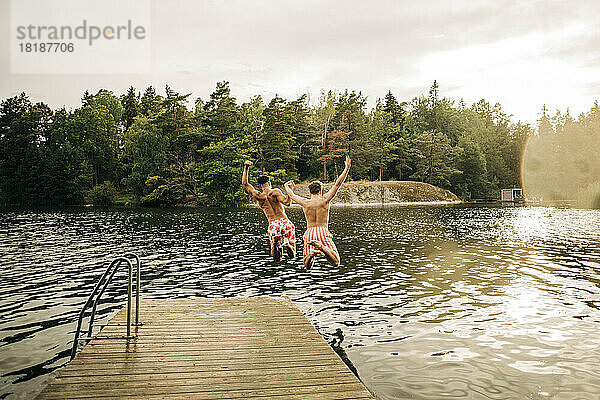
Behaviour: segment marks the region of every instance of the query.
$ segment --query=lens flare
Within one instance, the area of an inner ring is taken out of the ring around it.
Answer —
[[[553,125],[548,118],[542,119],[538,133],[530,137],[526,145],[522,159],[521,176],[526,198],[529,200],[545,202],[565,202],[583,208],[600,208],[600,119],[591,113],[585,116],[580,117],[577,121],[567,118]]]

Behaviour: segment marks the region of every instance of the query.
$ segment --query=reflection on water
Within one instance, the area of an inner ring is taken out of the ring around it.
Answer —
[[[333,346],[345,352],[367,387],[381,399],[411,398],[422,399],[456,398],[525,399],[595,399],[600,391],[600,273],[600,212],[588,210],[454,206],[436,207],[333,208],[331,226],[343,263],[334,269],[321,262],[310,274],[302,269],[300,258],[291,263],[274,264],[268,257],[265,220],[260,210],[163,210],[131,209],[37,211],[5,211],[0,214],[0,398],[30,398],[53,376],[51,372],[67,362],[77,313],[110,258],[127,250],[143,255],[143,297],[164,298],[288,295]],[[124,285],[114,285],[98,313],[104,321],[125,303]],[[305,224],[299,208],[289,211],[301,237]]]

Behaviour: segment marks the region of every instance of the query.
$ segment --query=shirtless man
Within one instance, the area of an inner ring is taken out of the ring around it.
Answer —
[[[295,186],[293,181],[288,181],[284,186],[288,196],[302,207],[304,212],[307,223],[307,228],[303,238],[304,242],[303,257],[303,262],[306,269],[312,268],[314,261],[314,257],[317,252],[321,252],[333,266],[338,266],[340,262],[340,257],[335,244],[332,239],[333,235],[328,231],[328,226],[330,203],[347,177],[351,164],[351,159],[347,156],[345,162],[345,169],[337,179],[333,187],[326,193],[322,195],[322,183],[318,181],[313,182],[309,185],[310,199],[303,198],[295,194],[293,190]]]
[[[244,164],[244,169],[242,177],[242,184],[248,193],[254,197],[265,214],[269,224],[267,233],[270,241],[271,255],[276,261],[280,261],[282,254],[282,249],[286,250],[288,258],[294,258],[296,254],[295,231],[295,225],[290,221],[285,212],[282,205],[290,206],[291,200],[289,196],[284,196],[280,189],[272,189],[269,177],[262,175],[257,178],[262,191],[256,190],[248,181],[248,174],[249,168],[253,163],[247,159]]]

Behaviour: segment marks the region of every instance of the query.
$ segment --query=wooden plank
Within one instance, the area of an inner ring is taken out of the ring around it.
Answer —
[[[87,363],[79,368],[73,368],[61,372],[61,377],[97,376],[133,375],[179,373],[185,373],[190,371],[201,372],[242,371],[255,371],[276,369],[276,370],[301,367],[318,369],[322,367],[327,368],[337,365],[337,362],[327,358],[303,357],[297,357],[290,360],[280,361],[266,360],[262,362],[258,361],[241,360],[236,362],[209,361],[205,362],[169,362],[161,360],[150,361],[146,360],[146,364],[136,363],[136,369],[131,369],[129,364],[111,364],[103,363],[91,364]]]
[[[147,348],[149,351],[170,352],[180,352],[210,350],[234,351],[244,349],[254,349],[283,348],[287,349],[294,348],[306,348],[305,344],[311,345],[311,348],[317,347],[321,344],[316,340],[312,338],[304,340],[304,343],[297,343],[286,341],[270,340],[228,341],[217,342],[211,341],[204,342],[196,340],[172,342],[167,341],[144,343],[137,343],[125,349],[122,344],[106,341],[105,344],[91,344],[89,352],[101,353],[116,352],[114,353],[137,352]],[[223,349],[225,343],[229,347]]]
[[[97,363],[115,365],[119,363],[126,363],[130,364],[134,363],[155,362],[198,362],[203,361],[209,362],[231,363],[240,361],[249,362],[253,360],[257,362],[266,362],[270,360],[284,362],[289,362],[295,359],[311,357],[321,359],[330,359],[330,352],[323,350],[317,350],[305,349],[295,352],[287,352],[283,349],[278,352],[244,351],[235,353],[211,352],[198,352],[186,354],[177,354],[149,353],[141,355],[138,353],[107,355],[83,355],[72,361],[72,364],[84,363],[87,365],[93,365]]]
[[[86,364],[73,371],[65,372],[66,376],[72,375],[79,376],[96,375],[119,374],[134,374],[149,373],[167,371],[171,372],[176,371],[183,372],[190,371],[210,371],[233,370],[255,370],[275,368],[285,368],[302,365],[309,366],[318,366],[327,365],[336,368],[336,363],[332,363],[330,359],[323,357],[319,358],[308,358],[281,360],[272,361],[267,359],[263,362],[241,360],[238,362],[230,362],[219,360],[210,360],[203,362],[200,360],[193,361],[181,360],[174,362],[162,361],[158,362],[144,362],[92,364]],[[135,370],[131,368],[135,366]]]
[[[199,399],[243,398],[264,399],[269,398],[312,399],[362,399],[373,398],[370,394],[292,302],[286,298],[258,297],[251,298],[163,300],[142,300],[140,313],[144,326],[132,328],[137,337],[133,339],[92,340],[58,375],[40,394],[39,399],[71,398],[76,399],[94,398]],[[123,336],[125,326],[106,326],[99,336]],[[123,308],[112,318],[111,323],[122,323],[126,318]]]
[[[271,389],[255,389],[243,391],[223,391],[201,392],[186,392],[185,390],[175,389],[168,393],[151,394],[151,395],[127,392],[118,395],[103,393],[95,393],[91,395],[83,393],[79,393],[75,396],[69,398],[85,399],[86,398],[109,398],[136,399],[158,400],[159,399],[200,399],[204,400],[221,399],[233,399],[246,398],[255,399],[259,398],[278,399],[298,398],[314,400],[321,399],[373,399],[369,392],[368,393],[360,383],[352,383],[351,384],[323,385],[320,387],[311,386]],[[65,397],[60,392],[44,393],[43,399],[64,399]]]
[[[173,379],[204,379],[224,377],[240,377],[263,376],[276,376],[281,374],[281,367],[276,368],[254,369],[232,370],[228,369],[216,368],[211,371],[193,371],[187,370],[167,372],[138,372],[134,371],[129,375],[120,374],[99,376],[93,380],[98,382],[114,382],[122,380],[133,381],[163,381]],[[332,370],[331,365],[313,366],[300,365],[300,366],[284,367],[286,374],[293,374],[294,376],[309,377],[323,374],[327,376],[342,373],[348,374],[350,372]],[[55,380],[63,383],[83,383],[88,381],[88,374],[83,374],[75,376],[70,376],[63,374]]]
[[[328,384],[351,383],[355,382],[355,377],[349,372],[330,373],[326,374],[317,374],[301,376],[287,376],[283,378],[270,376],[257,376],[247,377],[238,375],[225,377],[205,378],[194,383],[184,378],[174,378],[166,380],[141,380],[101,381],[103,390],[109,390],[113,393],[124,393],[132,391],[138,393],[147,391],[151,393],[168,393],[174,390],[181,390],[199,392],[226,391],[235,390],[233,391],[261,388],[278,388],[311,386],[315,384]],[[78,393],[85,393],[98,387],[98,383],[87,381],[75,383],[66,383],[58,377],[48,391],[60,392],[69,397]]]
[[[286,345],[286,343],[279,343],[273,342],[268,345],[260,344],[246,343],[239,345],[224,341],[222,346],[220,347],[213,343],[202,347],[202,343],[194,343],[188,344],[180,343],[179,345],[151,344],[130,345],[129,347],[107,346],[90,346],[90,349],[86,352],[86,356],[90,356],[97,355],[109,357],[114,356],[124,356],[130,354],[139,354],[141,351],[145,354],[154,354],[177,355],[181,353],[212,353],[216,352],[220,354],[226,355],[230,353],[258,353],[305,352],[307,349],[312,350],[324,349],[323,347],[311,341],[306,341],[307,346],[303,346],[299,344],[291,345]],[[314,344],[314,346],[309,345]]]

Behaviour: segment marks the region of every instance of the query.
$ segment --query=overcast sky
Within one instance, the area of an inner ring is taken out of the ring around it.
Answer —
[[[552,110],[570,108],[573,115],[588,110],[600,95],[600,1],[448,1],[367,1],[279,0],[267,1],[245,0],[153,0],[151,30],[152,72],[148,74],[79,74],[27,75],[10,73],[9,29],[10,1],[0,0],[1,25],[0,30],[0,97],[4,98],[25,91],[35,101],[43,101],[53,106],[78,107],[83,91],[107,88],[120,95],[131,85],[141,90],[151,84],[163,92],[165,83],[182,93],[192,93],[192,97],[208,98],[217,81],[229,80],[234,96],[243,101],[258,93],[268,101],[276,93],[289,99],[308,92],[315,101],[321,89],[356,89],[368,96],[371,105],[390,90],[403,102],[426,92],[435,78],[439,82],[441,95],[471,103],[481,98],[501,103],[505,111],[524,121],[535,122],[544,103]]]

